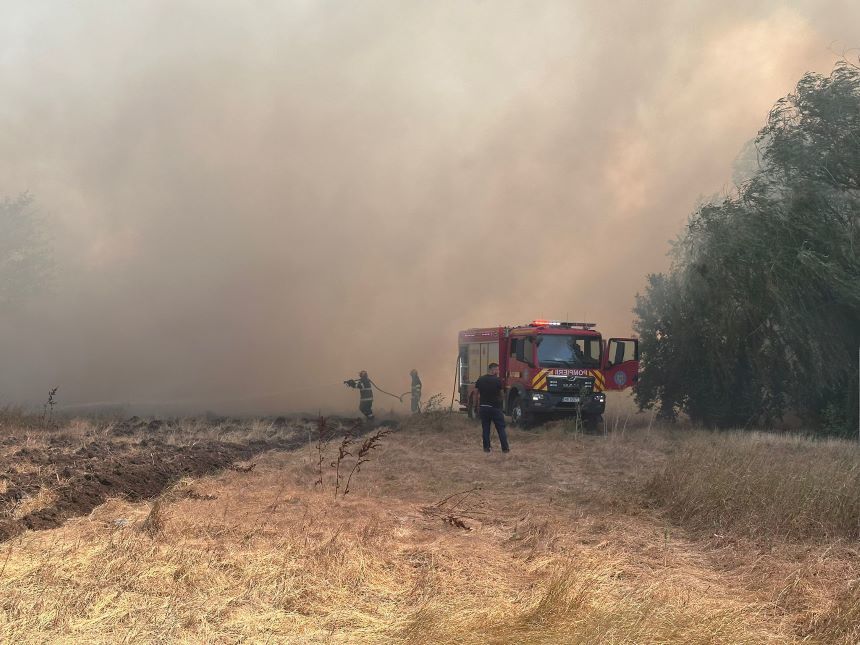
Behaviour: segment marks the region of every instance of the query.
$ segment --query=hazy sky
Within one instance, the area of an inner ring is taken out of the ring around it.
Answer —
[[[280,411],[354,408],[358,395],[338,384],[364,367],[383,388],[406,392],[411,367],[423,374],[426,394],[451,391],[458,329],[552,317],[595,320],[606,336],[630,334],[633,300],[647,273],[666,269],[668,247],[701,197],[730,190],[733,160],[765,120],[768,110],[807,71],[828,72],[844,50],[860,45],[860,2],[636,1],[312,2],[0,1],[0,197],[30,191],[50,221],[58,273],[53,292],[0,313],[0,403],[42,400],[49,386],[60,386],[60,402],[181,402],[191,409]]]

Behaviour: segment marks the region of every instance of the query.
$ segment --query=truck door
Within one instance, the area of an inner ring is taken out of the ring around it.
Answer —
[[[605,390],[623,390],[634,385],[638,379],[639,365],[638,340],[630,338],[610,338],[607,343],[607,350],[604,354],[602,367],[605,380]]]

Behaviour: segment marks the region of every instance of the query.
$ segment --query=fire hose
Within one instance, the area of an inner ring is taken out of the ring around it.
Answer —
[[[397,399],[402,403],[402,398],[404,395],[399,396],[386,391],[381,388],[376,384],[372,380],[368,379],[373,387],[380,392],[387,395]]]
[[[368,380],[371,384],[373,388],[380,392],[398,400],[402,403],[404,398],[401,398],[410,392],[408,392],[401,395],[397,395],[389,392],[381,388],[374,382],[368,378]],[[350,385],[352,387],[356,387],[352,384],[358,381],[354,379],[349,379],[351,380],[344,381],[344,384]]]

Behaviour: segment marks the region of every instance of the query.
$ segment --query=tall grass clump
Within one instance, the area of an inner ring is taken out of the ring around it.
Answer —
[[[646,491],[651,500],[666,507],[671,520],[693,530],[719,534],[730,532],[751,537],[798,539],[857,539],[860,535],[860,447],[850,442],[837,440],[822,441],[757,433],[702,433],[687,438],[670,454],[664,467],[647,482]]]

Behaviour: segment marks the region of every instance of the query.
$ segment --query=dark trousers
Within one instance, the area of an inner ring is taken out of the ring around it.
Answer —
[[[372,410],[373,400],[371,399],[369,400],[361,400],[360,403],[359,408],[362,414],[363,414],[369,419],[374,417]]]
[[[491,422],[495,425],[503,451],[509,450],[509,446],[506,431],[506,425],[503,412],[498,408],[482,405],[480,407],[480,416],[482,424],[483,436],[483,446],[485,450],[490,450],[490,442]]]

